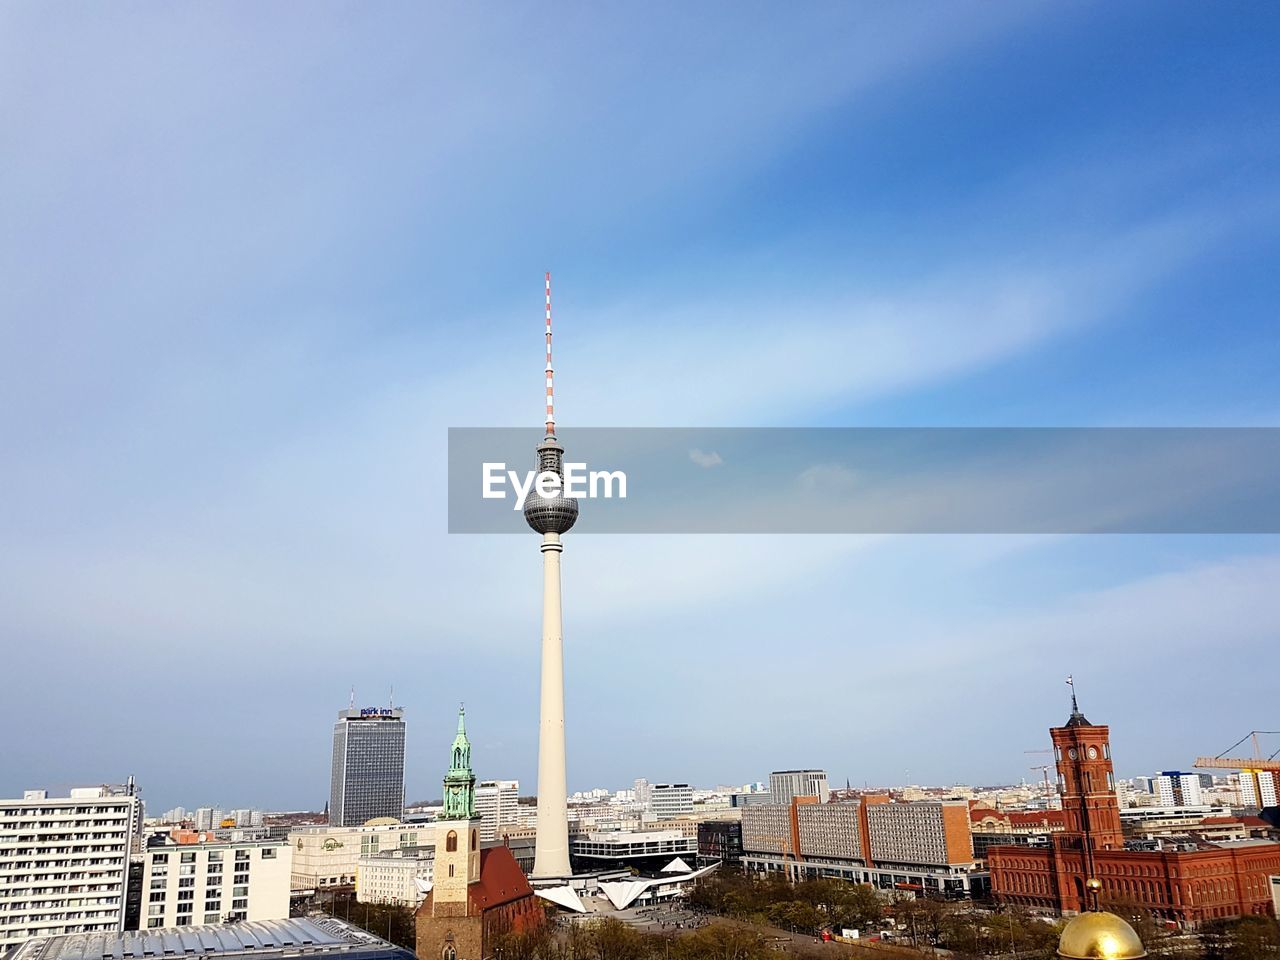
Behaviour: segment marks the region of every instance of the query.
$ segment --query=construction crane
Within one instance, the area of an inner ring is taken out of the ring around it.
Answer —
[[[1241,773],[1241,791],[1251,791],[1254,802],[1259,806],[1264,806],[1264,799],[1271,799],[1274,804],[1280,791],[1280,749],[1263,758],[1258,736],[1280,734],[1280,731],[1270,731],[1254,730],[1216,756],[1197,758],[1193,766],[1203,769],[1238,769]],[[1252,740],[1254,756],[1250,758],[1226,756],[1247,740]]]

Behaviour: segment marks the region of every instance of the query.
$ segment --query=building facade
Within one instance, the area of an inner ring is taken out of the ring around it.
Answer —
[[[357,881],[359,857],[431,845],[434,831],[427,825],[393,822],[356,827],[299,827],[289,832],[288,839],[292,849],[291,887],[296,891],[311,890],[354,885]]]
[[[1154,792],[1159,804],[1166,806],[1198,806],[1203,804],[1201,779],[1199,774],[1176,771],[1164,771],[1154,779]]]
[[[358,902],[388,904],[415,907],[422,903],[433,879],[434,847],[421,847],[360,856],[357,867],[356,896]]]
[[[655,783],[647,786],[645,809],[647,817],[660,820],[693,813],[693,790],[691,785],[680,783]]]
[[[342,710],[334,727],[329,810],[329,823],[336,826],[358,826],[372,819],[391,818],[398,820],[403,817],[404,797],[405,727],[402,709],[390,707],[372,708]]]
[[[856,803],[818,803],[815,797],[795,797],[789,807],[775,804],[742,808],[743,868],[755,872],[781,871],[792,877],[839,877],[883,889],[959,899],[985,895],[988,879],[973,855],[968,806],[964,801],[927,801],[893,802],[882,796],[866,796]]]
[[[27,791],[21,800],[0,800],[0,953],[28,939],[80,933],[114,933],[123,929],[130,852],[135,836],[140,801],[136,794],[112,795],[110,787],[73,789],[71,797],[53,799],[43,790]]]
[[[771,772],[769,776],[769,803],[787,805],[796,797],[803,796],[817,797],[819,803],[826,803],[830,795],[826,771],[815,769],[789,770]]]
[[[518,803],[519,793],[519,782],[515,780],[488,780],[478,782],[475,791],[476,810],[481,820],[481,841],[489,841],[497,839],[503,827],[511,826],[517,824],[519,817]]]
[[[291,866],[291,848],[287,841],[174,843],[149,848],[143,855],[143,905],[141,923],[144,929],[165,928],[232,922],[281,920],[289,917]]]
[[[697,823],[697,867],[721,863],[734,867],[740,867],[742,860],[742,824],[740,820],[712,820]]]
[[[1192,849],[1126,850],[1113,777],[1108,727],[1090,723],[1080,712],[1073,693],[1072,712],[1065,726],[1051,729],[1061,788],[1066,829],[1053,835],[1047,848],[992,846],[988,852],[993,894],[1000,902],[1070,914],[1091,907],[1086,883],[1093,878],[1101,883],[1098,900],[1103,907],[1144,909],[1167,921],[1193,927],[1207,920],[1273,912],[1268,877],[1280,872],[1280,843],[1257,839],[1195,842]]]

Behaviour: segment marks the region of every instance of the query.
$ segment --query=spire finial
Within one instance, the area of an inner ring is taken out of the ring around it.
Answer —
[[[458,733],[465,733],[465,704],[460,701],[458,719]]]
[[[350,690],[350,696],[349,705],[350,709],[355,710],[355,703],[354,686],[352,686]]]
[[[1066,680],[1066,683],[1071,687],[1072,707],[1072,714],[1075,715],[1079,713],[1078,705],[1074,683],[1073,675],[1069,675]]]
[[[552,352],[552,321],[551,298],[551,275],[548,270],[545,274],[545,327],[546,349],[546,434],[554,437],[555,431],[553,377]]]

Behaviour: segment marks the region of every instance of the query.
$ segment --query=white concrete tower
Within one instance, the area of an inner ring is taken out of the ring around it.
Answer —
[[[543,537],[541,546],[544,584],[541,653],[541,672],[537,826],[533,880],[567,877],[572,873],[569,862],[565,744],[563,642],[561,611],[560,555],[562,551],[561,535],[572,527],[578,515],[578,502],[559,493],[552,497],[540,497],[535,490],[525,499],[524,516],[529,525]],[[546,414],[544,439],[537,447],[539,473],[551,472],[563,478],[563,448],[555,436],[550,272],[546,273],[546,369]]]

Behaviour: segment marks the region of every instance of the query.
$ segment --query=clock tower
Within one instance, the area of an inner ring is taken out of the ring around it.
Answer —
[[[1087,856],[1095,850],[1120,849],[1124,847],[1110,748],[1108,726],[1091,724],[1080,710],[1072,683],[1072,712],[1065,726],[1050,728],[1053,743],[1065,824],[1065,834],[1082,837]]]

